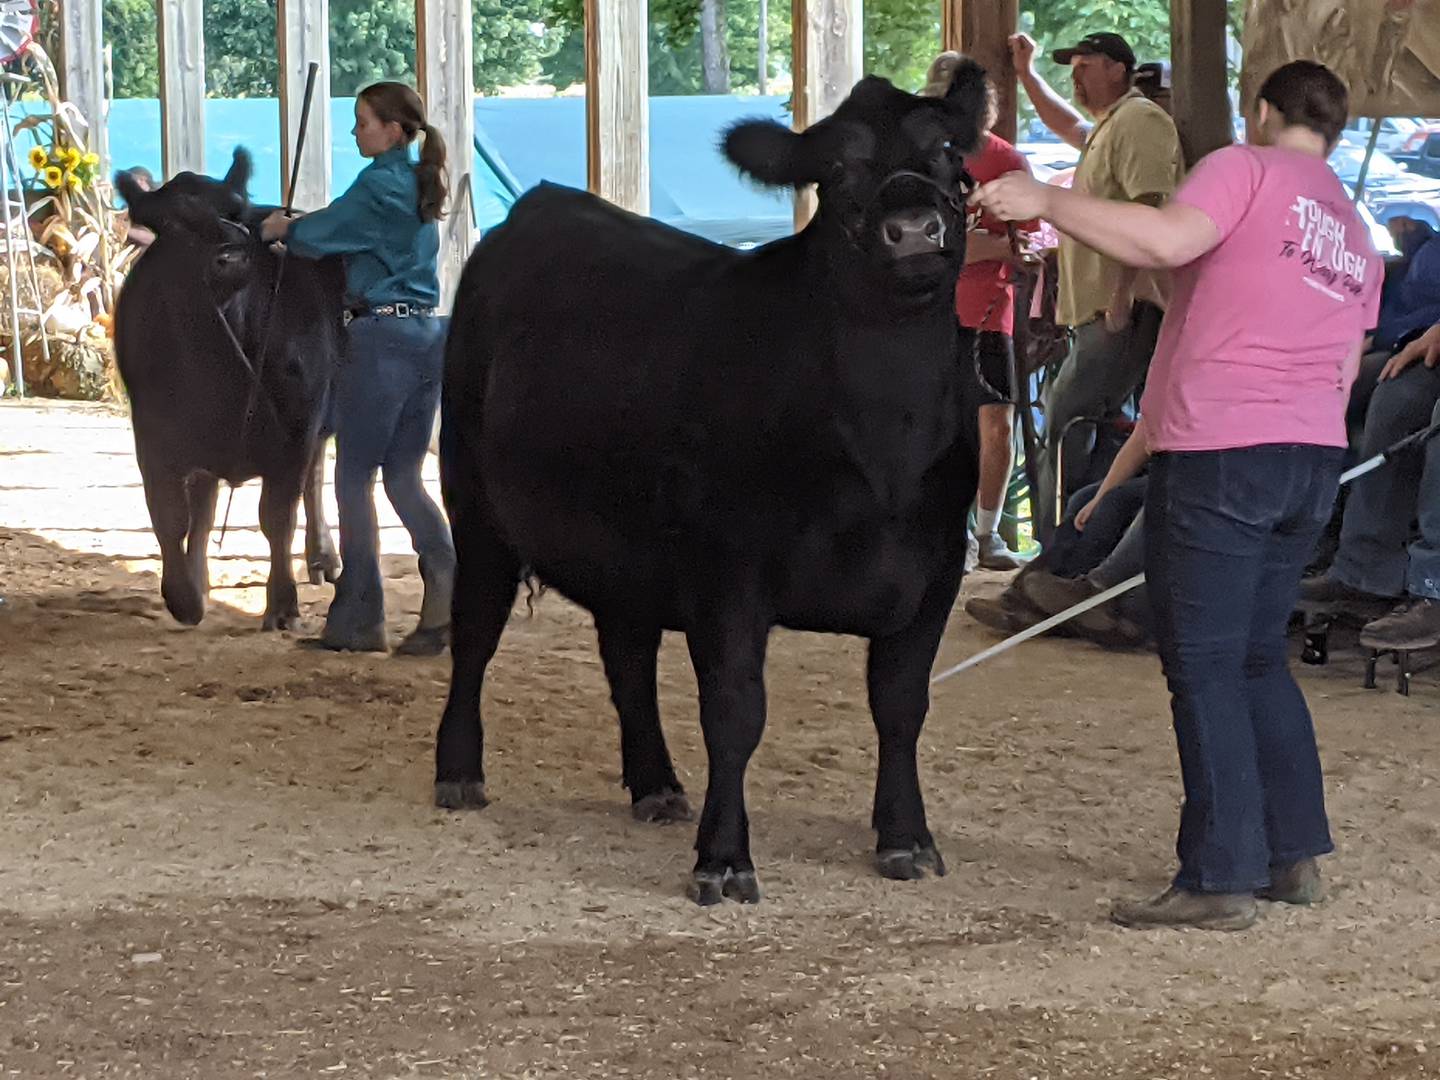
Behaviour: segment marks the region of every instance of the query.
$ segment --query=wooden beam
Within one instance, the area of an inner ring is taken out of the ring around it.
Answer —
[[[631,211],[647,215],[650,204],[648,77],[648,6],[646,0],[584,0],[585,24],[587,175],[589,190]]]
[[[795,130],[800,131],[830,115],[843,102],[863,73],[863,0],[792,0],[792,119]],[[795,221],[797,230],[804,227],[815,211],[814,193],[808,190],[796,194]]]
[[[79,109],[87,124],[85,135],[88,149],[98,154],[101,160],[98,176],[109,178],[107,125],[108,113],[104,82],[104,49],[101,0],[62,0],[60,15],[62,23],[62,53],[59,73],[62,95]]]
[[[166,178],[185,170],[204,172],[204,114],[205,78],[202,0],[157,0],[162,136],[162,166]]]
[[[417,61],[420,86],[430,124],[439,130],[447,143],[451,200],[448,213],[442,222],[440,280],[443,306],[448,310],[449,302],[476,239],[473,195],[475,147],[472,4],[466,0],[417,0]]]
[[[280,107],[282,130],[281,163],[281,197],[290,180],[309,64],[315,62],[320,64],[307,127],[307,146],[302,155],[301,168],[293,198],[295,207],[302,210],[314,210],[328,204],[331,193],[331,116],[329,47],[329,0],[278,0],[277,25],[280,71]]]
[[[994,133],[1012,143],[1016,140],[1018,124],[1016,77],[1007,40],[1018,30],[1019,0],[942,0],[942,43],[944,49],[965,53],[980,62],[987,70],[997,89],[998,115]]]
[[[1191,166],[1205,155],[1234,141],[1231,105],[1227,87],[1227,0],[1171,0],[1171,48],[1173,113],[1187,165]]]

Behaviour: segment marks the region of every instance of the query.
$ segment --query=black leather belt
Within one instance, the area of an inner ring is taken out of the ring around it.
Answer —
[[[397,318],[432,317],[437,313],[435,307],[422,307],[402,302],[373,306],[359,306],[345,310],[343,319],[345,326],[357,318],[372,317],[393,317]]]

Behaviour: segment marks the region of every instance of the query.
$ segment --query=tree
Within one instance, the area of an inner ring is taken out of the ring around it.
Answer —
[[[207,96],[224,98],[273,97],[278,94],[279,74],[278,50],[276,46],[276,4],[264,0],[203,0],[203,19]]]
[[[902,89],[917,91],[922,87],[927,69],[940,48],[940,9],[938,0],[872,0],[864,5],[863,48],[865,73],[883,76]]]
[[[156,10],[153,0],[104,0],[102,11],[103,34],[111,49],[114,94],[117,98],[140,97],[159,97],[158,31]]]

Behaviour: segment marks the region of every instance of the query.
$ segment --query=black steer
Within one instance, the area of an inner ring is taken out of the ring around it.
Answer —
[[[129,395],[137,454],[152,523],[163,557],[162,594],[170,614],[186,625],[202,621],[209,587],[206,546],[214,522],[219,480],[235,483],[261,477],[260,522],[272,553],[263,628],[289,628],[300,615],[290,555],[301,493],[306,507],[306,555],[312,581],[336,578],[339,563],[321,505],[325,423],[335,370],[343,352],[343,269],[336,260],[319,263],[290,258],[275,292],[282,260],[258,239],[258,222],[265,210],[248,205],[249,155],[239,148],[224,181],[182,172],[156,191],[144,192],[126,172],[115,177],[135,223],[155,231],[156,239],[134,265],[118,298],[115,331],[116,362]]]
[[[767,120],[737,124],[725,138],[726,155],[755,180],[774,186],[818,185],[819,211],[802,233],[743,254],[622,211],[588,194],[547,185],[525,196],[471,256],[459,288],[447,350],[440,454],[442,482],[459,558],[452,624],[453,677],[437,740],[436,803],[450,809],[485,805],[480,688],[523,576],[529,572],[591,611],[621,728],[624,781],[641,819],[690,817],[662,734],[656,698],[656,654],[663,629],[684,631],[697,678],[709,773],[691,894],[701,903],[758,900],[742,783],[766,719],[764,665],[772,626],[868,637],[868,694],[880,745],[873,819],[881,874],[904,880],[945,872],[923,809],[916,756],[933,660],[963,574],[966,512],[976,488],[975,377],[962,363],[953,292],[965,249],[963,154],[976,145],[984,99],[983,70],[968,64],[945,99],[918,98],[874,77],[860,82],[834,115],[800,135]]]

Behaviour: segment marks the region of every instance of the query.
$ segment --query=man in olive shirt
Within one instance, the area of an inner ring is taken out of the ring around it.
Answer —
[[[1072,420],[1108,415],[1118,409],[1143,378],[1155,346],[1164,307],[1163,282],[1153,275],[1128,268],[1067,237],[1061,237],[1057,321],[1075,329],[1074,347],[1045,393],[1047,448],[1038,465],[1040,490],[1033,504],[1039,536],[1048,537],[1055,526],[1057,470],[1063,451],[1065,496],[1085,481],[1094,433],[1093,425]],[[1009,40],[1019,78],[1042,122],[1064,141],[1082,151],[1073,188],[1101,198],[1160,205],[1172,195],[1184,171],[1175,123],[1165,111],[1132,86],[1137,60],[1123,37],[1112,33],[1091,33],[1072,48],[1056,50],[1054,60],[1071,68],[1075,102],[1095,119],[1093,124],[1063,99],[1035,72],[1035,42],[1023,33]]]

